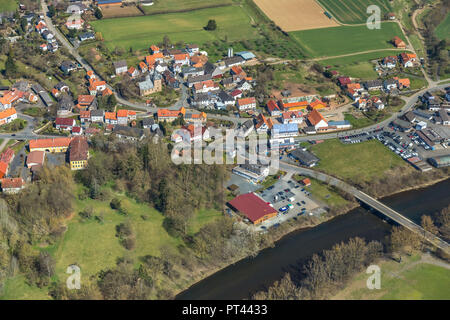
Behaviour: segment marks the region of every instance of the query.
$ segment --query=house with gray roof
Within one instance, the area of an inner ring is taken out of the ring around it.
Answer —
[[[115,74],[118,75],[124,74],[128,72],[127,71],[128,69],[126,60],[121,60],[114,63]]]

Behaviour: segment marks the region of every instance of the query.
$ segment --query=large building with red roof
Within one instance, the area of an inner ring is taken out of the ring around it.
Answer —
[[[277,215],[277,211],[271,206],[262,199],[253,193],[246,193],[238,196],[229,202],[228,203],[231,208],[247,217],[254,225],[258,224]]]

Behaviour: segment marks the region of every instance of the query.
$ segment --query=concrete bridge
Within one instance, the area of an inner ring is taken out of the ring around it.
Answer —
[[[314,170],[301,167],[284,162],[280,162],[278,167],[282,170],[288,172],[293,172],[316,179],[340,189],[352,195],[360,201],[371,207],[398,224],[421,236],[430,243],[450,254],[450,246],[448,243],[437,236],[427,231],[420,226],[396,211],[390,208],[372,197],[339,179]]]

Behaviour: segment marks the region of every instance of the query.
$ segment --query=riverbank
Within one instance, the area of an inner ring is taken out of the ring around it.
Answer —
[[[380,289],[376,290],[371,290],[367,289],[366,281],[368,277],[367,273],[363,271],[352,277],[345,287],[329,298],[332,300],[400,300],[408,299],[417,300],[447,300],[450,296],[450,290],[448,286],[450,282],[450,264],[433,256],[428,253],[423,254],[403,255],[401,263],[385,257],[372,263],[380,267],[381,273]]]
[[[284,238],[294,233],[299,233],[312,230],[334,219],[352,212],[360,207],[359,203],[351,201],[346,209],[331,216],[324,215],[320,218],[310,217],[305,217],[306,219],[296,221],[292,220],[285,223],[268,235],[270,236],[265,247],[263,247],[258,251],[258,255],[264,250],[270,248],[274,248],[277,242],[281,241]],[[200,278],[196,278],[188,288],[182,289],[176,293],[176,297],[185,292],[207,278],[228,268],[235,265],[240,262],[250,258],[249,255],[234,259],[231,263],[224,264],[208,270],[208,272],[203,273]],[[419,184],[413,187],[409,187],[403,188],[389,194],[378,197],[379,198],[390,197],[398,195],[405,192],[427,188],[449,179],[448,176]]]
[[[346,242],[351,238],[358,237],[363,238],[367,241],[377,240],[385,244],[393,226],[369,210],[359,207],[347,213],[336,217],[315,227],[294,231],[278,240],[275,248],[268,248],[260,251],[257,257],[244,259],[217,272],[211,276],[196,283],[175,298],[183,300],[196,299],[218,300],[225,299],[250,299],[253,293],[266,289],[289,272],[294,278],[298,277],[303,265],[314,254],[330,248],[337,243]],[[448,191],[450,187],[450,179],[424,189],[406,192],[382,199],[383,203],[391,207],[413,221],[420,222],[421,214],[436,212],[447,206],[450,201],[450,195]]]

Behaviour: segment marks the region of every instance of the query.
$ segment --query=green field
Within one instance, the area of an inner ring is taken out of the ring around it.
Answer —
[[[450,270],[443,267],[420,261],[420,256],[415,255],[410,257],[403,256],[401,264],[392,260],[377,263],[381,269],[381,290],[369,290],[366,286],[366,282],[369,275],[364,271],[357,275],[346,287],[346,288],[337,294],[333,299],[368,300],[437,300],[446,300],[450,299]]]
[[[381,10],[381,17],[383,21],[386,14],[392,11],[392,7],[390,5],[388,0],[342,0],[338,1],[334,0],[318,0],[319,3],[341,23],[350,24],[354,24],[365,23],[370,15],[366,13],[367,8],[371,5],[377,5]]]
[[[256,28],[252,28],[250,18],[239,6],[228,6],[226,7],[203,9],[181,13],[174,13],[137,17],[108,19],[93,21],[92,26],[103,35],[106,45],[110,48],[119,47],[126,48],[133,47],[133,49],[147,49],[153,44],[160,43],[166,34],[173,43],[180,41],[188,43],[203,43],[216,40],[223,40],[227,37],[228,41],[233,41],[245,39],[255,39],[260,37]],[[213,31],[205,31],[203,28],[210,19],[215,19],[217,23],[217,30]]]
[[[435,33],[438,38],[442,40],[450,38],[450,13],[448,13],[446,17],[438,26],[435,30]]]
[[[0,13],[3,12],[11,12],[16,10],[18,6],[17,1],[13,0],[0,0]]]
[[[391,168],[398,167],[407,167],[406,162],[402,160],[399,156],[392,152],[378,141],[374,140],[355,144],[344,144],[335,138],[312,146],[311,149],[320,159],[317,168],[325,172],[347,180],[356,181],[369,181],[374,178],[378,178],[383,177],[385,172]]]
[[[193,10],[201,8],[206,8],[216,6],[222,6],[232,4],[232,0],[155,0],[153,6],[142,6],[142,8],[146,14],[166,13],[171,12],[177,12],[184,11]]]
[[[381,23],[381,29],[370,30],[365,25],[361,26],[344,26],[310,30],[296,31],[289,33],[304,49],[305,53],[312,57],[334,56],[381,49],[394,48],[390,42],[395,35],[405,40],[400,28],[396,23],[388,22]]]

